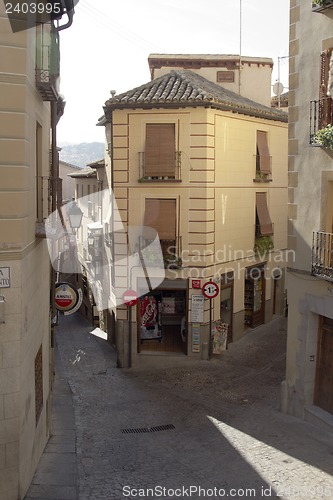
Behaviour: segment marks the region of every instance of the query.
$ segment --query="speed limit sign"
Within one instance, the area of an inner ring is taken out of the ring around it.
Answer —
[[[217,296],[219,292],[219,288],[217,284],[213,282],[208,282],[204,284],[202,288],[203,295],[207,298],[211,299],[216,297]]]

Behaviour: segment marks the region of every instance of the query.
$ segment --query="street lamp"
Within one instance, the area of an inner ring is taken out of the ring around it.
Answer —
[[[68,209],[67,210],[67,215],[69,219],[69,224],[72,229],[76,229],[80,227],[82,221],[83,213],[76,203],[74,199],[70,204]]]

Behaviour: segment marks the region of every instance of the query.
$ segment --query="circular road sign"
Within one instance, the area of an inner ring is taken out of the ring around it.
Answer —
[[[125,305],[129,306],[133,306],[137,304],[138,300],[138,295],[136,291],[132,290],[127,290],[123,295],[123,300]]]
[[[78,293],[76,289],[72,285],[68,283],[63,282],[56,284],[55,293],[55,303],[58,310],[63,312],[72,310],[76,305],[78,301]]]
[[[218,295],[219,291],[219,287],[216,283],[212,282],[207,282],[203,285],[202,289],[203,295],[207,298],[211,299],[216,297]]]

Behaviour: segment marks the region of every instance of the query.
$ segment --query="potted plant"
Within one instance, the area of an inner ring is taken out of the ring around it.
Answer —
[[[169,256],[165,256],[164,259],[165,268],[170,269],[180,269],[182,266],[182,260],[181,258],[176,256],[177,255],[167,255]]]
[[[271,236],[260,236],[256,238],[255,242],[254,251],[256,255],[260,255],[262,256],[273,249],[274,245],[273,240]]]
[[[325,127],[317,131],[315,135],[315,143],[319,144],[325,147],[333,150],[333,126],[330,124]]]
[[[314,7],[318,6],[323,7],[327,6],[333,3],[332,0],[312,0],[312,3]]]

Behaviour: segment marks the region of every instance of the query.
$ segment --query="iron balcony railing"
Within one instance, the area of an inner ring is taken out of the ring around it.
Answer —
[[[58,93],[60,70],[60,61],[59,38],[58,33],[54,30],[47,32],[43,25],[36,58],[36,86],[41,96],[44,101],[57,101],[59,96]]]
[[[312,3],[312,11],[315,12],[321,12],[327,10],[325,9],[329,9],[333,8],[333,1],[329,0],[313,0]]]
[[[139,182],[160,181],[168,181],[181,180],[181,151],[176,151],[175,154],[174,172],[170,175],[164,176],[159,175],[158,170],[158,165],[156,168],[156,175],[146,171],[145,152],[139,152]]]
[[[182,267],[182,261],[181,257],[182,253],[182,238],[179,234],[175,240],[168,239],[168,240],[165,239],[159,240],[163,257],[164,267],[168,269],[178,269]],[[154,246],[150,246],[152,241],[139,236],[139,252],[143,254],[146,264],[151,264],[153,267],[160,263],[159,254],[155,254],[154,250]]]
[[[266,157],[264,158],[267,159],[267,164],[269,161],[269,171],[265,172],[260,169],[260,161],[263,157],[260,155],[254,155],[255,167],[256,168],[255,173],[255,178],[252,180],[255,182],[267,182],[272,181],[272,156]]]
[[[318,131],[330,124],[333,124],[333,114],[332,97],[326,97],[319,100],[314,100],[310,101],[310,133],[309,144],[313,145],[317,144],[315,138]]]
[[[311,274],[325,279],[333,280],[333,234],[319,231],[313,232],[312,255],[312,259]]]

